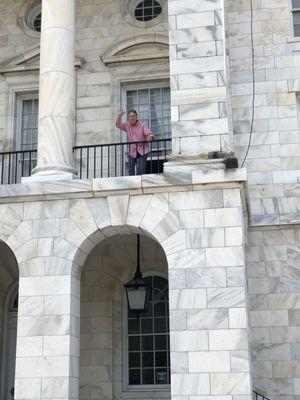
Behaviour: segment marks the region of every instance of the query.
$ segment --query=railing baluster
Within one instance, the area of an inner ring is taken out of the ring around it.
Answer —
[[[86,174],[88,180],[89,177],[89,146],[87,149],[87,173]]]
[[[103,146],[101,146],[101,179],[103,176]]]
[[[24,175],[24,152],[22,153],[21,168],[21,177],[25,176]]]
[[[114,175],[115,177],[118,176],[117,169],[117,145],[114,146],[115,152],[114,150],[115,156],[114,154],[115,158],[115,175]]]
[[[1,185],[3,185],[4,181],[4,160],[5,156],[6,155],[2,154],[2,158],[1,171]]]
[[[93,147],[94,155],[94,174],[93,175],[95,179],[96,177],[96,146]]]
[[[82,178],[82,146],[80,149],[80,169],[79,174],[81,180]]]
[[[110,177],[110,146],[108,146],[108,177]]]
[[[154,173],[153,172],[153,158],[152,160],[153,152],[153,143],[151,140],[150,145],[150,174]]]
[[[9,162],[8,169],[8,184],[12,183],[10,181],[11,162],[11,154],[13,153],[9,153],[9,157],[8,164]]]
[[[260,400],[258,399],[263,400],[270,400],[269,398],[253,390],[254,398],[256,400]]]
[[[18,163],[18,154],[15,154],[15,174],[14,183],[17,183],[17,179]]]
[[[125,145],[121,144],[121,175],[124,176],[124,146]]]
[[[31,176],[32,164],[32,151],[29,151],[29,167],[28,176]]]
[[[160,157],[159,153],[160,149],[160,142],[158,141],[157,157],[157,173],[161,172],[160,171]]]

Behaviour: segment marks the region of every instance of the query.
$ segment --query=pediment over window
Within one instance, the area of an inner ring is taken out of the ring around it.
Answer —
[[[147,62],[152,61],[152,62],[165,60],[169,59],[169,51],[168,38],[163,35],[145,35],[134,38],[127,39],[118,43],[107,51],[102,57],[103,63],[111,66],[125,63],[142,62]]]
[[[29,49],[17,56],[8,60],[0,65],[0,74],[9,73],[14,73],[33,71],[39,71],[40,53],[40,46],[36,46]],[[79,57],[75,57],[75,68],[81,68],[85,60]]]

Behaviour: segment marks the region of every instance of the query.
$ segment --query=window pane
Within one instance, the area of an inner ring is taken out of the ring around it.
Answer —
[[[142,337],[142,350],[153,350],[153,337],[152,335],[150,336],[146,336]]]
[[[155,336],[155,349],[158,350],[167,349],[167,343],[166,336],[164,335],[159,335]]]
[[[158,384],[164,384],[168,383],[168,370],[166,369],[156,369],[155,377],[157,385]]]
[[[136,350],[134,351],[140,350],[140,336],[131,336],[133,337],[129,337],[129,351],[133,351]]]
[[[154,370],[152,369],[146,369],[142,371],[143,380],[143,384],[153,384],[154,382]]]
[[[153,325],[152,318],[149,318],[145,319],[141,319],[141,332],[144,333],[152,333],[153,331]]]
[[[295,8],[300,8],[300,0],[292,0],[292,7]]]
[[[129,370],[129,384],[132,385],[137,385],[141,383],[140,380],[140,370],[138,369],[136,370]]]
[[[142,366],[145,367],[153,367],[154,365],[154,356],[153,352],[143,352],[142,355]]]
[[[140,332],[139,325],[139,321],[140,323],[139,319],[135,318],[136,319],[132,319],[128,320],[128,332],[129,334],[140,333],[139,330]]]
[[[165,333],[166,331],[166,326],[167,326],[165,318],[155,318],[154,321],[154,332],[157,333]]]
[[[156,367],[166,367],[167,365],[167,352],[156,352],[155,355],[155,363]]]
[[[157,316],[165,316],[167,313],[167,306],[166,308],[167,303],[165,302],[155,302],[154,305],[154,315]]]
[[[140,354],[139,352],[135,352],[133,353],[129,353],[129,367],[140,367]]]

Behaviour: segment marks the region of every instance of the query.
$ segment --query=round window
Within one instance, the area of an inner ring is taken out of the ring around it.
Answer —
[[[26,20],[28,27],[33,30],[37,32],[40,32],[41,30],[41,5],[37,5],[37,6],[30,9],[27,15]]]
[[[139,21],[143,21],[143,22],[152,20],[159,16],[162,12],[162,8],[160,4],[155,0],[146,0],[142,1],[136,6],[135,11],[135,18]]]

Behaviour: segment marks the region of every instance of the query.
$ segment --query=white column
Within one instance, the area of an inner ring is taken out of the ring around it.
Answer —
[[[42,18],[40,64],[39,114],[38,133],[38,156],[37,165],[30,180],[66,179],[72,178],[76,172],[73,167],[73,156],[75,113],[75,69],[74,64],[75,56],[74,52],[75,22],[75,0],[42,0]]]

